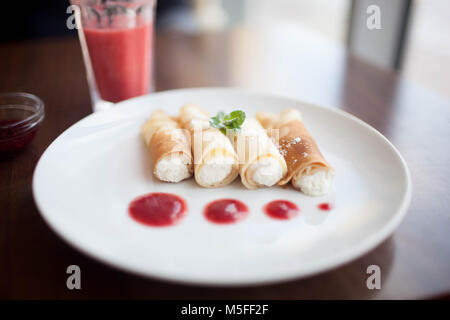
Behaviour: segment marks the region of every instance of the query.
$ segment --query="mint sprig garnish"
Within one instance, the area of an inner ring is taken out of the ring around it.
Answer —
[[[236,110],[227,115],[221,111],[214,117],[210,118],[210,123],[211,127],[218,128],[225,136],[227,129],[235,131],[240,131],[241,127],[245,120],[246,116],[245,112],[240,110]]]

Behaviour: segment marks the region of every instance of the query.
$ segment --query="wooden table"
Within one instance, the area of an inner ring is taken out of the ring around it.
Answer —
[[[166,32],[157,34],[156,67],[156,90],[198,86],[243,86],[296,97],[318,103],[342,108],[372,125],[389,138],[403,154],[411,170],[413,182],[412,203],[406,218],[394,234],[376,249],[357,260],[335,270],[305,279],[258,287],[216,288],[189,286],[146,279],[121,272],[90,259],[69,246],[54,234],[40,217],[32,198],[31,183],[34,167],[47,146],[69,126],[90,113],[91,109],[80,50],[76,37],[70,38],[27,41],[0,45],[0,91],[26,91],[40,96],[46,104],[46,119],[33,144],[15,158],[0,162],[0,298],[84,299],[97,298],[207,298],[291,299],[314,298],[428,298],[450,294],[450,147],[450,103],[419,86],[407,82],[394,73],[378,69],[348,55],[344,49],[305,32],[290,30],[252,31],[248,29],[239,29],[225,33],[193,36]],[[82,290],[69,291],[66,287],[66,267],[72,264],[80,265],[82,272]],[[371,291],[366,288],[366,267],[372,264],[380,265],[382,272],[382,289]]]

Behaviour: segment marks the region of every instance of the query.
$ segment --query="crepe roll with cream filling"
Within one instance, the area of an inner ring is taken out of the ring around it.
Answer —
[[[286,162],[288,170],[287,175],[278,184],[283,185],[291,181],[293,186],[309,196],[320,196],[329,192],[334,175],[334,171],[324,158],[314,140],[303,124],[301,113],[295,109],[287,109],[277,114],[259,112],[256,117],[261,124],[268,130],[275,143],[278,143],[278,147]]]
[[[243,185],[249,189],[255,189],[261,187],[269,187],[276,184],[286,175],[287,171],[286,162],[273,142],[268,136],[265,130],[256,119],[246,119],[242,126],[241,130],[236,132],[228,131],[228,136],[232,142],[239,159],[239,171]]]
[[[150,155],[153,162],[153,174],[160,180],[168,182],[178,182],[192,176],[193,168],[193,162],[189,135],[180,126],[176,121],[160,110],[155,110],[141,128],[141,134],[150,152]]]
[[[239,172],[238,165],[238,158],[231,143],[225,135],[219,130],[210,126],[209,121],[210,117],[207,113],[197,106],[190,104],[181,107],[179,117],[179,121],[183,128],[187,129],[191,133],[192,150],[194,161],[194,176],[197,183],[202,186],[208,188],[221,187],[230,183],[235,179]]]

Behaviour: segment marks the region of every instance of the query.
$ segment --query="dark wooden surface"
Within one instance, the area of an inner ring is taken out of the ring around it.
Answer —
[[[79,45],[76,38],[37,40],[0,45],[0,91],[26,91],[40,96],[46,104],[47,118],[33,143],[23,152],[14,158],[0,162],[0,298],[41,298],[45,299],[136,298],[162,299],[167,298],[245,298],[268,299],[333,298],[429,298],[448,294],[450,290],[450,214],[449,210],[450,170],[450,103],[418,86],[403,80],[396,74],[378,69],[347,55],[344,49],[315,37],[287,32],[254,32],[243,29],[221,34],[196,36],[169,33],[157,34],[156,67],[156,90],[202,86],[243,86],[296,97],[318,103],[342,108],[366,121],[387,136],[403,154],[411,170],[413,182],[413,198],[408,214],[396,232],[376,249],[355,261],[332,271],[305,279],[257,287],[220,288],[189,286],[146,279],[121,272],[90,259],[69,246],[56,236],[42,220],[34,204],[31,191],[32,174],[39,157],[50,143],[69,126],[90,113],[91,109]],[[80,265],[82,272],[82,290],[69,291],[66,287],[66,267],[72,264]],[[366,289],[366,267],[372,264],[380,265],[382,272],[382,289],[373,291]]]

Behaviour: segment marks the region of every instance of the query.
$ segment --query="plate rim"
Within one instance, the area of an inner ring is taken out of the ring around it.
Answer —
[[[410,170],[404,158],[397,148],[381,133],[369,124],[350,113],[341,109],[323,104],[318,104],[296,98],[295,96],[275,94],[271,92],[239,87],[193,87],[159,91],[119,102],[111,109],[97,112],[93,112],[72,124],[56,137],[46,148],[39,158],[34,170],[32,180],[32,195],[38,211],[43,220],[55,234],[71,247],[91,258],[115,269],[150,279],[163,280],[174,283],[193,285],[227,287],[264,285],[306,278],[343,266],[370,252],[390,236],[398,227],[403,220],[409,208],[412,196],[412,182]],[[388,221],[386,226],[374,234],[355,245],[351,251],[345,252],[331,263],[322,263],[309,270],[284,273],[268,278],[263,276],[234,280],[217,278],[213,279],[201,277],[192,277],[188,278],[167,273],[138,270],[139,268],[128,265],[110,257],[106,257],[77,244],[76,240],[72,237],[59,230],[57,224],[51,221],[50,216],[46,215],[37,196],[37,189],[36,174],[46,154],[68,130],[95,115],[101,113],[109,112],[125,107],[130,103],[156,95],[164,95],[173,93],[192,92],[196,91],[221,91],[222,93],[256,95],[262,97],[286,100],[321,109],[338,114],[355,122],[369,130],[389,146],[400,161],[406,180],[406,187],[402,201],[398,209]]]

